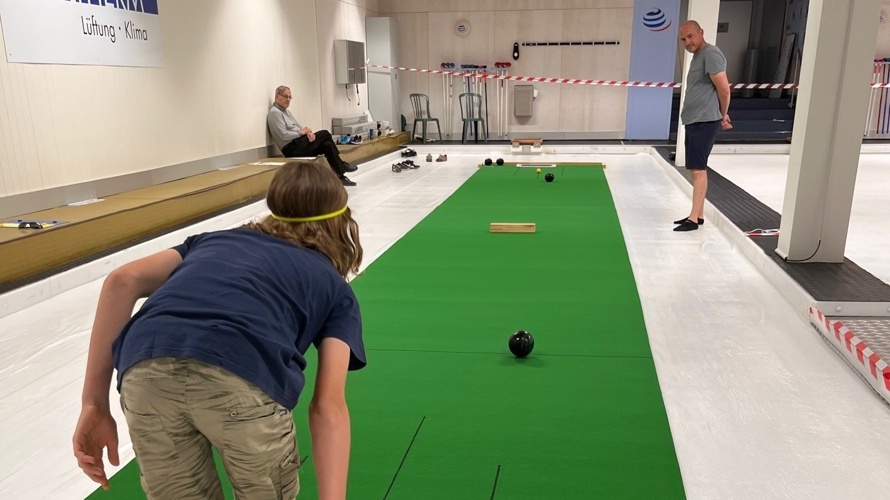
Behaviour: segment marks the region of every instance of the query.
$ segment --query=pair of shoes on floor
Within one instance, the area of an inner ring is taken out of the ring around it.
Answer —
[[[356,186],[357,184],[344,175],[341,175],[339,178],[343,186]]]
[[[361,135],[354,135],[349,139],[349,144],[360,144],[364,141]]]
[[[354,172],[358,170],[358,167],[350,164],[347,162],[343,162],[343,168],[345,172]]]
[[[405,160],[407,161],[400,162],[392,165],[392,171],[399,174],[402,170],[415,169],[419,168],[420,166],[416,164],[411,160]]]
[[[443,162],[447,161],[447,155],[441,154],[440,154],[436,160],[438,162]]]
[[[432,162],[433,160],[432,154],[428,154],[426,157],[426,162]]]
[[[697,230],[699,226],[704,223],[703,219],[698,219],[699,223],[695,222],[688,218],[673,222],[679,225],[673,229],[673,231],[684,232],[688,231]]]
[[[404,150],[403,150],[401,154],[402,157],[412,157],[417,156],[417,152],[414,150],[409,148]]]

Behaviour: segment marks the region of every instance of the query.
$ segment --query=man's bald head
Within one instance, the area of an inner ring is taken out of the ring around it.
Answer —
[[[694,20],[688,20],[681,25],[679,31],[680,39],[687,51],[694,54],[708,44],[704,40],[703,31],[699,23]]]

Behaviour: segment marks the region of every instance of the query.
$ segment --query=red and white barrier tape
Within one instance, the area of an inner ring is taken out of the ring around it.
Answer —
[[[458,71],[438,70],[398,67],[384,65],[366,64],[370,68],[377,68],[411,72],[448,75],[459,77],[471,77],[486,80],[500,80],[528,82],[608,86],[658,88],[679,88],[683,84],[674,82],[656,82],[622,81],[579,79],[512,76],[482,73],[475,71]],[[742,84],[730,84],[731,89],[797,89],[799,84],[789,83],[746,83]],[[886,83],[870,83],[870,88],[890,88],[890,82]]]
[[[845,349],[850,354],[849,358],[855,358],[867,372],[883,390],[890,392],[890,366],[860,338],[840,321],[836,320],[831,320],[818,309],[809,307],[810,322],[824,328],[825,333],[833,335],[837,344]]]

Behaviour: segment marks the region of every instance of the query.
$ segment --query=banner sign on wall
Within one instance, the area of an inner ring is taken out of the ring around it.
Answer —
[[[679,42],[679,26],[680,0],[636,0],[634,4],[634,21],[632,34],[631,55],[629,80],[674,82]],[[643,89],[631,88],[628,92],[626,131],[625,137],[629,139],[646,140],[665,140],[669,138],[673,89]]]
[[[155,67],[163,67],[163,59],[158,0],[0,0],[0,23],[3,31],[7,61],[11,63],[31,63]]]

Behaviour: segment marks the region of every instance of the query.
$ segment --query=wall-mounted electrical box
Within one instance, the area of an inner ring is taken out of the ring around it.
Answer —
[[[365,61],[365,43],[348,40],[334,40],[335,78],[335,84],[362,84],[366,82]]]
[[[514,85],[514,117],[533,117],[534,86],[533,85]]]

